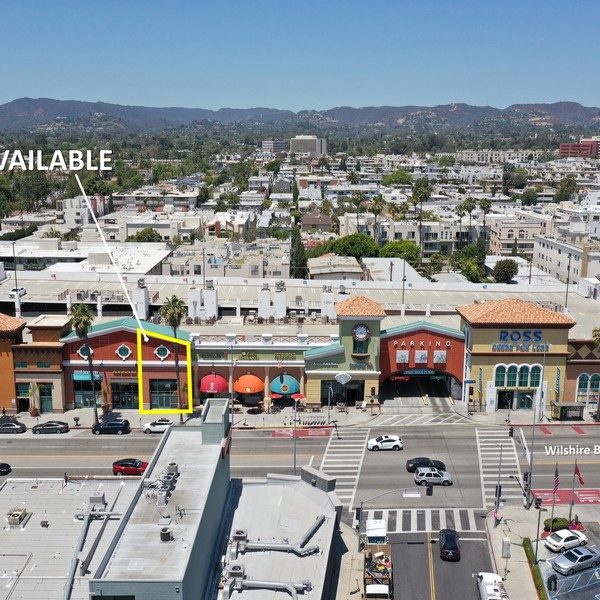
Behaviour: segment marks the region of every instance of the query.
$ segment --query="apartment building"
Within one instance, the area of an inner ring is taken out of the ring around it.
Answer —
[[[541,223],[537,220],[532,220],[509,218],[498,218],[493,221],[490,230],[489,248],[491,253],[500,256],[522,255],[531,258],[534,252],[534,237],[540,234],[541,230]]]
[[[577,143],[560,143],[559,150],[559,154],[561,158],[566,157],[598,157],[598,139],[590,139],[588,140],[582,140]]]
[[[564,282],[568,279],[570,284],[579,284],[581,279],[590,278],[600,276],[600,243],[593,241],[574,244],[563,238],[552,236],[535,236],[535,243],[536,250],[534,265],[543,271]]]
[[[318,158],[327,154],[327,140],[313,135],[302,135],[291,138],[290,143],[290,153],[300,155],[306,155],[311,158]]]

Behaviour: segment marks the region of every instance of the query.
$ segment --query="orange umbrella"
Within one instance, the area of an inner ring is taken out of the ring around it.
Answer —
[[[264,389],[264,384],[262,380],[256,376],[251,374],[247,374],[239,377],[234,383],[234,388],[235,392],[243,394],[254,394],[262,392]]]

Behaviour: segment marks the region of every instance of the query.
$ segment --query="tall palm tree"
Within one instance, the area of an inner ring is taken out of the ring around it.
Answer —
[[[488,235],[487,237],[486,220],[486,216],[491,211],[492,203],[491,199],[487,198],[482,198],[479,202],[480,208],[483,214],[483,222],[484,240],[486,243],[486,249],[487,247],[487,241]]]
[[[463,246],[462,233],[462,219],[466,214],[466,212],[462,204],[458,204],[455,210],[456,215],[459,217],[459,248],[457,249],[461,250]]]
[[[90,376],[90,380],[92,388],[92,397],[94,416],[94,423],[98,425],[99,421],[97,406],[96,381],[94,377],[93,358],[92,350],[89,342],[88,333],[94,319],[94,315],[92,309],[86,304],[81,303],[72,306],[70,321],[78,337],[82,339],[87,349],[87,358]]]
[[[433,190],[432,185],[427,178],[421,178],[416,181],[413,188],[411,201],[416,210],[416,205],[420,205],[419,224],[419,236],[421,257],[424,257],[423,250],[422,223],[423,219],[423,202],[429,199]]]
[[[180,326],[182,321],[187,314],[187,310],[184,301],[174,294],[166,299],[159,311],[161,316],[173,330],[173,337],[177,339],[177,330]],[[177,408],[182,409],[181,399],[180,384],[179,345],[180,343],[174,342],[174,353],[176,380]],[[183,413],[180,413],[180,422],[183,423]]]
[[[359,183],[360,179],[360,175],[355,171],[351,171],[347,176],[347,178],[348,182],[352,185],[356,185]]]
[[[354,193],[350,199],[351,203],[356,206],[356,232],[359,233],[359,216],[360,208],[365,200],[364,192],[359,191]]]
[[[376,195],[371,201],[369,206],[370,210],[374,215],[374,239],[379,246],[380,241],[380,237],[377,226],[377,218],[386,208],[387,204],[381,195]]]
[[[472,213],[477,206],[475,199],[469,196],[464,201],[462,205],[464,209],[469,216],[468,244],[470,244],[472,240],[471,239]]]

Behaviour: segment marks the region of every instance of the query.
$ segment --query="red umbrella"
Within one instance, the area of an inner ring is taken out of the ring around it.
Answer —
[[[282,394],[276,393],[271,393],[271,398],[274,399],[281,399],[283,397]]]
[[[301,400],[305,399],[305,395],[301,393],[296,393],[291,395],[292,399],[297,400]]]
[[[222,393],[228,391],[228,383],[226,379],[219,375],[214,373],[212,373],[203,377],[200,382],[199,390],[204,393]]]

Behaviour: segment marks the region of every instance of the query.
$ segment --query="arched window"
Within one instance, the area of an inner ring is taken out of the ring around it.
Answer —
[[[593,402],[598,402],[600,387],[600,375],[596,374],[591,376],[590,381],[589,390],[588,401]]]
[[[519,387],[529,387],[529,367],[527,366],[521,366],[519,369]]]
[[[507,233],[507,238],[509,239],[513,239],[514,237],[514,230],[510,229],[509,229]]]
[[[530,387],[539,387],[540,383],[541,371],[541,367],[539,366],[534,366],[531,368],[530,377]]]
[[[506,371],[506,367],[503,365],[497,365],[495,372],[495,387],[505,387]]]
[[[589,375],[585,374],[581,374],[578,379],[577,386],[577,401],[582,402],[587,402],[588,391],[590,379]]]
[[[513,365],[508,368],[507,375],[507,387],[516,387],[517,383],[517,367]]]
[[[518,238],[521,239],[525,239],[526,237],[526,235],[525,230],[521,229],[518,232]]]

